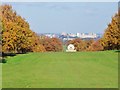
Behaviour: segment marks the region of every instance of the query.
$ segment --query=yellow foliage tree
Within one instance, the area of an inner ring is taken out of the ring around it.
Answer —
[[[26,19],[23,19],[20,15],[16,15],[18,14],[12,9],[12,6],[8,5],[3,5],[1,6],[0,6],[2,14],[1,12],[0,17],[1,17],[0,19],[2,23],[1,28],[2,26],[2,52],[11,53],[19,53],[34,52],[41,52],[45,51],[44,47],[43,46],[40,42],[39,38],[30,28],[29,23],[24,20]]]
[[[120,14],[115,14],[114,18],[113,16],[112,19],[111,23],[110,23],[105,31],[105,32],[102,38],[101,39],[101,43],[105,50],[109,50],[118,49],[116,50],[120,49]]]

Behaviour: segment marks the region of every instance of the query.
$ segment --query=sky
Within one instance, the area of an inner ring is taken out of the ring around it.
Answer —
[[[111,21],[112,16],[117,12],[118,8],[118,3],[116,2],[8,2],[5,3],[12,5],[13,9],[17,12],[17,14],[22,16],[22,17],[26,19],[26,20],[30,25],[30,27],[34,32],[39,33],[60,33],[64,32],[69,33],[78,33],[76,32],[83,33],[103,33],[107,26]]]

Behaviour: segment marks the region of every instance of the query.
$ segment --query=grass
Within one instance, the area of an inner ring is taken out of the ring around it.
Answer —
[[[3,83],[2,81],[3,88],[117,88],[118,86],[118,53],[114,51],[103,51],[99,52],[79,52],[73,53],[59,52],[53,53],[55,52],[45,53],[35,53],[23,54],[12,57],[8,57],[7,59],[7,63],[5,63],[2,65],[3,69],[2,75]]]

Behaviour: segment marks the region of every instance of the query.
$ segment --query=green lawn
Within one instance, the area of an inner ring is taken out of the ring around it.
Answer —
[[[118,86],[118,53],[114,51],[102,51],[100,52],[79,52],[73,53],[59,52],[53,53],[55,52],[45,53],[35,53],[23,54],[12,57],[8,57],[7,59],[8,61],[2,65],[3,69],[2,75],[3,83],[2,81],[3,87],[4,88],[51,88],[117,88]]]

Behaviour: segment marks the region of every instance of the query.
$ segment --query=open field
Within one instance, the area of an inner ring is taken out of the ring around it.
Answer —
[[[118,53],[114,51],[103,51],[99,52],[79,52],[73,53],[59,52],[53,53],[55,52],[45,53],[36,53],[22,54],[12,57],[8,57],[7,59],[8,61],[2,65],[3,67],[3,73],[2,71],[3,79],[3,88],[50,88],[117,88],[118,86]]]

